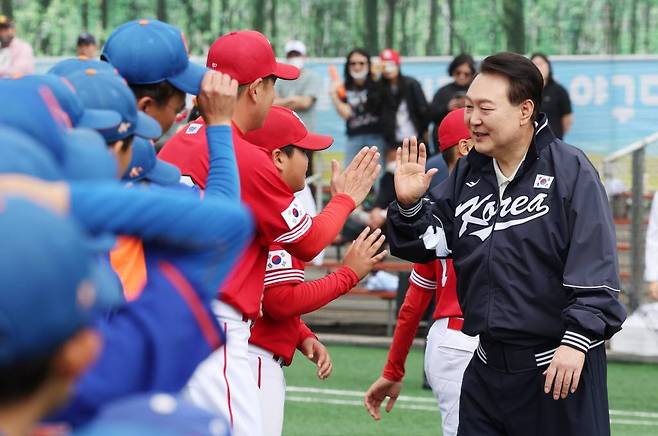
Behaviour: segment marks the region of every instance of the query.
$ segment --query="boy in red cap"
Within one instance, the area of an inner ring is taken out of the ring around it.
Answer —
[[[478,338],[465,335],[461,331],[463,319],[456,293],[456,278],[451,259],[438,259],[425,264],[415,264],[409,280],[410,284],[400,311],[387,361],[382,374],[367,391],[365,398],[366,407],[373,418],[379,421],[380,417],[379,407],[386,396],[390,397],[385,411],[391,411],[402,387],[402,379],[405,373],[404,364],[421,319],[434,296],[436,304],[433,316],[434,322],[428,334],[425,355],[425,371],[427,379],[438,402],[441,413],[443,436],[457,435],[460,390],[463,373],[478,345]],[[469,130],[464,122],[464,109],[458,109],[449,113],[441,122],[438,131],[438,139],[440,150],[451,172],[456,166],[458,159],[468,154],[473,145]]]
[[[256,234],[227,282],[223,285],[219,299],[214,305],[214,311],[225,331],[228,345],[223,346],[200,366],[188,385],[188,397],[197,405],[229,416],[235,435],[262,435],[262,423],[256,383],[250,371],[247,350],[251,324],[259,316],[268,251],[271,244],[278,243],[303,260],[311,260],[336,237],[345,218],[365,198],[379,171],[377,149],[364,149],[344,172],[338,176],[335,166],[334,183],[339,192],[320,215],[311,219],[280,176],[267,151],[250,143],[245,133],[262,127],[274,99],[274,83],[277,78],[294,79],[300,74],[298,68],[277,63],[270,42],[259,32],[248,30],[226,34],[215,41],[208,54],[207,66],[229,75],[239,82],[238,99],[232,120],[234,149],[240,178],[241,199],[251,208],[256,224]],[[205,189],[208,170],[208,150],[203,120],[199,118],[182,129],[166,144],[159,157],[177,166],[190,182]]]
[[[318,366],[318,378],[325,379],[330,375],[332,368],[331,359],[326,349],[300,318],[301,315],[316,310],[349,291],[385,256],[387,252],[377,253],[385,238],[378,229],[371,233],[367,228],[356,240],[346,254],[341,268],[321,279],[304,283],[304,270],[305,262],[289,252],[283,244],[270,245],[264,280],[263,317],[258,319],[251,331],[249,342],[249,357],[252,371],[257,383],[263,421],[263,433],[268,436],[278,436],[282,434],[285,396],[285,381],[282,366],[290,366],[296,348]],[[270,154],[275,167],[290,190],[294,192],[301,191],[305,185],[305,176],[309,161],[306,151],[319,151],[327,148],[334,142],[332,137],[309,132],[295,112],[283,107],[273,106],[263,127],[246,135],[250,142],[265,149]]]

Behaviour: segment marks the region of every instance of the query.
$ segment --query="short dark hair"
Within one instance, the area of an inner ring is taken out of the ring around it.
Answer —
[[[537,67],[526,57],[515,53],[507,52],[502,52],[497,54],[489,56],[483,60],[480,66],[480,73],[485,74],[494,74],[503,76],[509,81],[508,94],[508,100],[513,104],[517,105],[528,99],[532,100],[534,104],[534,109],[531,120],[535,120],[539,111],[542,99],[543,82],[543,78]]]
[[[473,58],[470,54],[463,53],[456,56],[451,62],[448,67],[448,73],[451,77],[455,70],[460,66],[464,64],[468,65],[470,69],[472,74],[475,75],[476,69],[475,62]]]
[[[253,81],[248,83],[238,85],[238,96],[241,96],[244,91],[257,79]],[[262,78],[263,82],[268,81],[272,81],[275,85],[277,78],[277,76],[273,75],[269,75]]]
[[[53,362],[57,352],[51,352],[24,360],[0,367],[0,407],[15,404],[27,398],[39,389],[51,374]]]
[[[451,166],[458,158],[457,153],[458,149],[458,145],[455,145],[442,151],[441,154],[446,164],[446,165]]]
[[[138,100],[144,97],[151,97],[159,106],[166,105],[173,96],[178,94],[185,98],[186,93],[170,84],[167,80],[152,84],[129,84],[129,86],[133,92],[137,100]]]

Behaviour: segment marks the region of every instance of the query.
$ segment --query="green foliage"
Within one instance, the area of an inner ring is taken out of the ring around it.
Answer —
[[[558,2],[550,0],[212,0],[36,0],[2,0],[3,7],[12,7],[20,36],[32,44],[39,55],[72,55],[78,32],[85,30],[92,32],[102,42],[115,26],[132,19],[157,17],[159,4],[164,6],[168,20],[185,31],[193,55],[203,55],[217,36],[233,29],[261,28],[279,52],[287,39],[296,38],[306,42],[312,56],[323,57],[343,56],[353,46],[368,46],[380,50],[389,41],[405,55],[449,55],[464,51],[484,55],[503,50],[543,51],[552,54],[622,54],[658,52],[658,0],[571,0]],[[103,5],[105,5],[107,25],[103,26]],[[85,15],[89,29],[84,29]]]

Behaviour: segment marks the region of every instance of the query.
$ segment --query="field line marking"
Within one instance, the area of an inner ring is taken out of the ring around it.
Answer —
[[[355,391],[350,390],[328,389],[314,388],[308,387],[288,386],[286,389],[287,392],[300,393],[312,393],[321,394],[363,398],[365,396],[365,392]],[[403,395],[398,397],[398,401],[406,401],[423,403],[438,404],[435,398],[420,397],[414,396],[405,396]]]
[[[296,386],[288,386],[286,389],[287,392],[296,393],[323,394],[328,395],[364,398],[365,392],[350,390],[330,389]],[[654,419],[658,419],[658,413],[652,412],[625,410],[621,410],[611,409],[609,412],[611,416],[647,418]],[[436,404],[436,399],[432,398],[413,396],[405,396],[403,395],[398,397],[398,400],[410,402]],[[356,404],[362,404],[358,400]]]
[[[286,401],[297,402],[322,404],[337,405],[356,407],[365,407],[361,401],[329,398],[321,398],[291,395],[286,397]],[[641,420],[619,419],[610,419],[611,424],[618,425],[651,426],[658,426],[658,422]],[[423,411],[437,412],[439,408],[420,405],[402,403],[397,405],[397,409],[403,409]]]

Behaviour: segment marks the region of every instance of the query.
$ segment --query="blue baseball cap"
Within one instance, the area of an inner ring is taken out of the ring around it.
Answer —
[[[116,160],[108,148],[104,139],[97,131],[88,129],[74,129],[67,133],[68,141],[66,154],[61,165],[64,178],[68,180],[113,180],[117,178],[118,169],[118,165]]]
[[[93,69],[76,72],[66,77],[73,86],[85,108],[103,109],[116,111],[121,117],[121,122],[117,127],[99,130],[108,144],[133,135],[149,139],[157,139],[161,134],[161,128],[158,122],[151,117],[138,110],[134,95],[123,79],[118,76],[100,73]]]
[[[111,74],[118,75],[116,68],[107,62],[102,61],[95,59],[91,59],[85,56],[78,56],[80,57],[62,60],[49,69],[47,73],[59,76],[66,76],[78,71],[83,71],[87,69],[95,69],[98,71]]]
[[[0,349],[0,366],[6,366],[54,351],[60,345],[88,323],[90,313],[95,301],[95,290],[90,281],[91,260],[84,243],[85,235],[72,220],[59,216],[24,199],[0,197],[0,283],[4,284],[0,297],[0,335],[3,339]]]
[[[153,183],[164,186],[179,184],[181,174],[178,168],[157,158],[154,145],[149,141],[139,138],[135,138],[132,145],[132,159],[122,180],[130,182],[135,182],[143,180],[147,180]]]
[[[75,180],[90,178],[116,178],[117,169],[115,160],[108,152],[105,140],[93,131],[84,129],[71,129],[69,118],[59,105],[53,94],[47,86],[23,80],[6,80],[0,80],[0,96],[5,102],[0,108],[0,123],[19,131],[49,152],[61,170],[63,178]]]
[[[165,81],[184,92],[191,94],[198,95],[200,91],[200,85],[207,68],[190,62],[185,38],[183,33],[175,26],[156,20],[141,19],[128,22],[118,27],[112,32],[104,46],[101,58],[111,63],[126,80],[130,85],[153,84]]]
[[[20,131],[8,126],[0,125],[0,173],[11,173],[28,175],[39,178],[44,180],[53,181],[62,179],[61,171],[51,154],[45,148],[30,137]]]
[[[117,435],[128,436],[156,435],[163,436],[187,436],[191,435],[206,436],[227,436],[231,434],[230,427],[226,419],[220,416],[201,409],[187,402],[182,398],[163,393],[143,394],[123,399],[110,404],[101,411],[95,420],[85,427],[74,433],[75,436],[113,436]]]
[[[79,127],[95,129],[106,129],[119,126],[121,119],[120,115],[115,111],[109,110],[89,109],[85,109],[77,96],[73,87],[65,78],[52,75],[28,75],[20,79],[36,86],[43,85],[47,86],[53,94],[61,107],[68,116],[73,127]]]

